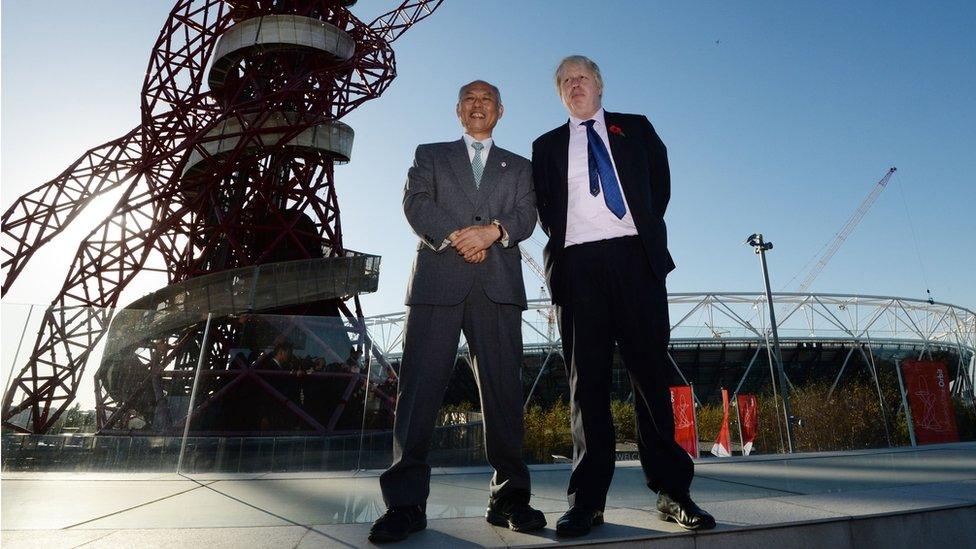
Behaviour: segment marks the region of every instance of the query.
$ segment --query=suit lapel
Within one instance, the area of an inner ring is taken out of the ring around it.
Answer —
[[[634,188],[634,177],[631,170],[633,166],[631,146],[633,146],[632,138],[610,131],[610,127],[619,126],[616,114],[604,111],[604,117],[607,128],[607,133],[609,140],[611,153],[616,167],[620,185],[628,204],[636,204],[638,199],[634,192],[640,192],[640,187]],[[633,216],[633,207],[631,211]]]
[[[552,150],[555,157],[555,187],[550,190],[556,210],[554,218],[562,221],[561,234],[565,235],[565,229],[568,200],[568,177],[569,135],[569,120],[554,134]]]
[[[477,192],[478,200],[475,206],[479,206],[488,198],[500,179],[504,173],[504,168],[501,167],[502,162],[507,160],[505,151],[499,148],[496,144],[492,144],[485,162],[485,167],[483,173],[479,191]]]
[[[472,204],[477,205],[479,201],[479,192],[476,187],[466,145],[463,138],[450,144],[450,163],[455,173],[456,178],[462,190]],[[483,182],[485,178],[483,173]]]

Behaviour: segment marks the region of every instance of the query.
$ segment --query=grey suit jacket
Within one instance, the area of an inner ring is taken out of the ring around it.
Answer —
[[[464,300],[476,280],[480,281],[488,297],[496,303],[512,304],[527,308],[518,244],[531,235],[537,219],[530,161],[493,144],[486,159],[480,189],[476,188],[465,141],[460,141],[419,145],[413,165],[409,170],[404,191],[403,207],[408,223],[420,238],[406,296],[406,305],[454,305]],[[496,241],[487,251],[487,260],[478,264],[469,264],[450,246],[438,251],[444,241],[453,231],[472,225],[489,225],[493,219],[499,220],[509,235],[507,247]]]

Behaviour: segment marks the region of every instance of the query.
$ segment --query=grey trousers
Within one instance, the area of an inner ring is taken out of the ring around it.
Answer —
[[[521,328],[521,309],[515,305],[493,303],[485,294],[477,283],[462,304],[450,306],[416,305],[407,308],[404,349],[400,371],[394,429],[393,464],[379,478],[385,503],[389,507],[415,505],[425,506],[429,492],[430,470],[427,459],[435,421],[453,369],[462,329],[468,342],[482,406],[487,460],[494,470],[490,485],[492,499],[502,499],[521,492],[527,499],[530,489],[529,473],[522,457],[523,419],[522,386],[520,367],[522,347]]]

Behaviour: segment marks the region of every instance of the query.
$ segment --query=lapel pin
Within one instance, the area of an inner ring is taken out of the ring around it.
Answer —
[[[507,167],[507,163],[503,161],[502,163],[501,161],[501,167],[503,168]]]

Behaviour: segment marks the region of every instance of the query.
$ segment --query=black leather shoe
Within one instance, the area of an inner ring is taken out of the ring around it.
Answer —
[[[490,500],[486,512],[486,521],[495,526],[503,526],[517,532],[527,532],[541,529],[545,527],[547,523],[544,514],[540,511],[532,508],[528,502],[529,498],[528,494],[519,494],[512,497],[496,500]]]
[[[380,517],[375,521],[370,531],[369,541],[376,543],[399,541],[406,539],[412,533],[420,531],[426,528],[426,518],[424,510],[419,506],[404,506],[402,507],[391,507]]]
[[[557,536],[574,537],[585,535],[589,533],[592,526],[602,525],[604,522],[603,510],[588,509],[574,506],[569,509],[563,516],[558,519],[556,529]]]
[[[657,507],[661,520],[674,522],[686,530],[705,530],[714,528],[716,524],[714,517],[702,509],[692,501],[689,495],[674,496],[661,492],[657,502]]]

